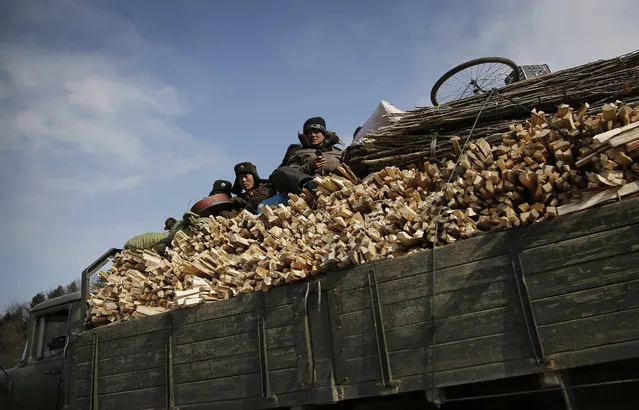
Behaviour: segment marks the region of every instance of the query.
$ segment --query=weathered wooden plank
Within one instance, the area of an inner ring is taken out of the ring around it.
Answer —
[[[220,318],[203,321],[175,327],[173,331],[174,344],[177,345],[231,336],[249,332],[255,330],[257,325],[257,316],[255,312],[247,312],[242,314],[227,316]]]
[[[340,315],[346,313],[370,309],[371,305],[370,296],[370,292],[369,287],[366,286],[357,288],[349,290],[336,292],[331,290],[330,295],[331,307],[334,311],[336,315]]]
[[[165,386],[166,374],[166,368],[158,368],[108,376],[104,376],[98,377],[98,392],[100,395],[105,394],[131,391]],[[89,396],[90,390],[90,380],[77,384],[77,397],[83,397]]]
[[[432,261],[429,250],[424,250],[412,254],[390,259],[385,259],[356,266],[351,268],[345,272],[343,277],[336,287],[341,292],[359,288],[367,284],[367,275],[370,270],[374,268],[378,284],[429,271],[432,267]]]
[[[209,379],[235,376],[239,375],[259,372],[260,370],[258,357],[254,354],[244,354],[194,362],[190,362],[174,366],[175,378],[175,383],[184,383]],[[289,348],[273,349],[268,349],[269,369],[274,370],[297,368],[297,356],[294,346]]]
[[[287,304],[285,305],[280,305],[276,307],[272,308],[267,308],[264,312],[264,316],[265,328],[268,329],[276,328],[286,326],[293,325],[295,318],[294,308],[292,304]]]
[[[176,345],[230,336],[249,332],[255,330],[257,325],[257,315],[255,310],[236,315],[230,315],[209,320],[203,320],[185,325],[177,326],[174,330],[174,340]],[[294,314],[292,305],[280,305],[265,310],[265,328],[275,328],[290,325],[294,322]]]
[[[280,370],[274,370],[269,372],[270,376],[271,383],[271,387],[274,394],[279,394],[283,393],[292,392],[300,389],[300,382],[301,382],[298,378],[298,369],[282,369]]]
[[[519,359],[526,359],[530,357],[527,337],[520,332],[508,332],[506,333],[465,340],[457,342],[438,344],[437,349],[435,371],[443,371]],[[402,377],[421,374],[432,370],[432,347],[420,347],[391,353],[391,364],[394,377]]]
[[[255,311],[256,307],[256,302],[258,294],[253,293],[242,294],[228,300],[201,304],[190,308],[174,310],[169,313],[172,317],[173,325],[178,326],[230,316]]]
[[[609,344],[585,349],[577,351],[573,351],[565,352],[549,355],[549,357],[557,368],[571,368],[584,366],[588,366],[596,364],[613,362],[621,360],[639,358],[639,340],[632,340],[632,341]]]
[[[432,251],[425,249],[417,252],[413,254],[407,255],[397,258],[389,259],[385,259],[375,262],[376,279],[378,284],[381,284],[410,276],[419,275],[423,276],[424,273],[432,270]]]
[[[258,346],[257,331],[250,333],[186,344],[174,347],[174,363],[178,364],[210,359],[221,358],[228,356],[244,354],[257,352]],[[266,341],[268,349],[275,349],[295,346],[295,326],[287,326],[278,328],[266,330]]]
[[[340,360],[343,358],[347,360],[349,359],[377,354],[377,344],[375,334],[371,332],[369,333],[344,337],[335,344],[337,350],[336,355],[336,359]]]
[[[441,319],[436,319],[437,327],[435,336],[438,344],[446,343],[516,331],[525,332],[521,310],[518,305],[512,305],[469,314]],[[405,316],[397,315],[399,322],[387,322],[386,327],[387,342],[389,351],[397,351],[432,344],[432,324],[429,316],[427,320],[414,321],[409,317],[411,313],[407,312]],[[396,326],[405,321],[411,321],[411,324]]]
[[[346,313],[339,316],[338,323],[339,329],[333,329],[342,337],[372,332],[374,329],[372,311],[369,309]]]
[[[597,346],[634,340],[639,340],[639,308],[632,309],[554,324],[539,326],[539,332],[546,355],[550,354],[585,349]]]
[[[259,373],[249,374],[231,377],[225,377],[195,382],[181,383],[175,385],[176,406],[180,406],[188,404],[212,402],[232,399],[261,397],[261,379]]]
[[[454,244],[435,249],[435,266],[438,271],[442,269],[500,256],[508,253],[508,245],[510,240],[508,231],[502,231],[500,232],[495,232],[456,242]]]
[[[516,331],[512,331],[504,333],[437,345],[437,364],[436,369],[441,371],[446,370],[506,361],[511,360],[531,357],[529,342],[527,336],[524,332]]]
[[[579,237],[639,223],[639,198],[631,198],[613,204],[596,207],[574,214],[560,217],[522,228],[513,231],[513,236],[522,248],[532,248]]]
[[[424,298],[429,295],[432,295],[430,273],[420,273],[412,275],[378,284],[378,290],[380,301],[384,304],[390,304],[408,300]]]
[[[615,256],[598,259],[581,264],[573,265],[526,276],[527,287],[532,300],[555,296],[567,293],[589,289],[639,278],[639,252],[633,252]]]
[[[636,224],[563,241],[521,252],[520,258],[524,273],[527,276],[533,273],[574,264],[578,264],[605,257],[622,254],[639,250],[639,224]]]
[[[512,278],[512,264],[509,255],[496,255],[488,258],[460,264],[450,268],[438,269],[435,275],[435,293],[451,292],[457,290],[491,283],[497,281],[504,280]]]
[[[112,357],[117,357],[144,352],[155,351],[164,351],[167,338],[167,331],[163,330],[142,334],[125,338],[112,340],[98,343],[99,348],[98,353],[100,360]],[[92,346],[83,346],[78,349],[78,363],[89,362],[92,357]]]
[[[269,309],[284,305],[293,304],[299,297],[304,295],[306,284],[304,283],[298,283],[269,289],[264,298],[264,308]]]
[[[518,359],[530,360],[531,355],[527,337],[523,331],[507,331],[507,332],[447,343],[437,344],[437,356],[436,371],[442,371],[501,362]],[[432,371],[432,352],[430,328],[412,328],[408,327],[390,330],[387,335],[390,348],[390,359],[393,376],[397,378],[425,373]],[[342,356],[335,357],[338,379],[345,384],[358,383],[380,379],[379,360],[373,335],[369,334],[359,340],[347,337]],[[430,343],[425,347],[424,342]],[[429,355],[425,359],[424,354]]]
[[[437,318],[444,318],[454,316],[462,315],[494,308],[502,307],[519,303],[518,295],[516,286],[514,279],[510,280],[499,281],[446,293],[435,295],[435,314]]]
[[[639,307],[639,279],[626,282],[585,290],[538,300],[532,303],[538,325],[544,325],[593,316]]]
[[[372,263],[368,263],[366,264],[358,265],[345,270],[339,271],[338,275],[340,276],[340,279],[334,287],[334,290],[341,292],[349,291],[350,290],[360,288],[366,283],[366,277],[367,273],[371,267]]]
[[[451,245],[436,249],[435,267],[438,271],[459,265],[501,256],[508,253],[508,243],[507,232],[496,232],[491,234],[468,239]],[[375,270],[378,284],[381,284],[399,279],[432,271],[432,250],[427,249],[415,253],[397,258],[380,260],[375,262]],[[348,272],[337,287],[339,291],[343,292],[365,286],[367,271],[372,268],[369,263],[354,268]]]
[[[525,332],[523,318],[520,305],[516,304],[511,304],[506,306],[443,319],[436,319],[437,326],[436,331],[436,340],[438,344],[445,343],[515,331]]]
[[[376,354],[367,356],[360,355],[353,358],[342,360],[336,360],[336,383],[345,385],[377,380],[381,381],[380,363],[379,358]]]
[[[164,366],[166,362],[165,354],[165,350],[156,350],[109,358],[99,360],[99,373],[103,376],[107,376],[145,370]],[[87,362],[76,365],[77,381],[85,381],[90,380],[92,362]]]
[[[512,278],[512,267],[510,259],[506,254],[436,271],[435,291],[437,294],[476,287]],[[385,305],[412,300],[420,304],[424,298],[432,294],[431,283],[432,279],[431,272],[425,273],[421,272],[379,284],[378,290],[381,302]],[[338,315],[370,308],[370,295],[366,281],[360,283],[361,287],[335,293],[335,306]]]
[[[387,345],[389,352],[400,351],[419,347],[432,345],[433,340],[432,327],[432,323],[428,322],[429,323],[418,323],[394,328],[386,331],[386,335]]]
[[[453,386],[470,383],[479,383],[487,381],[507,378],[538,373],[544,372],[543,365],[539,365],[528,359],[516,359],[502,362],[486,364],[438,372],[435,375],[435,386],[440,387]]]
[[[165,389],[164,387],[158,388],[157,387],[148,389],[101,395],[99,397],[98,402],[100,410],[142,409],[159,408],[164,408],[166,403]]]
[[[432,297],[418,299],[408,300],[406,301],[382,306],[382,316],[384,323],[386,329],[419,323],[430,322],[432,313]]]
[[[78,339],[79,346],[86,346],[93,343],[93,334],[97,332],[100,343],[129,337],[157,331],[165,328],[167,323],[165,315],[157,315],[147,317],[134,319],[127,321],[114,323],[83,332]]]

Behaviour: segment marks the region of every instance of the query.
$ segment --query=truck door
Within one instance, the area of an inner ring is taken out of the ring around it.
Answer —
[[[61,376],[64,362],[64,352],[66,347],[69,309],[65,306],[52,311],[40,312],[34,317],[33,342],[29,348],[29,355],[22,367],[18,368],[12,373],[11,408],[16,409],[59,409],[59,396]]]

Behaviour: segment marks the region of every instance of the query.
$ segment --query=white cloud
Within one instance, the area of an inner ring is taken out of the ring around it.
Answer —
[[[55,173],[44,169],[45,175],[35,175],[37,181],[46,181],[45,186],[79,191],[84,187],[87,194],[123,189],[132,188],[150,178],[169,178],[192,171],[211,161],[211,154],[216,150],[208,143],[197,139],[180,128],[176,120],[188,111],[175,87],[164,83],[151,81],[145,73],[132,70],[114,56],[110,57],[97,53],[82,53],[63,50],[52,51],[36,46],[2,45],[0,52],[0,71],[5,79],[1,94],[6,102],[0,112],[0,117],[6,126],[0,150],[39,152],[47,162],[53,152],[69,161],[76,161],[77,167],[68,170],[68,174],[54,177]],[[95,164],[106,163],[118,169],[116,179],[110,180],[115,173]],[[171,163],[171,167],[157,169],[157,165]]]
[[[639,37],[639,27],[632,12],[636,7],[636,0],[616,0],[603,3],[595,0],[542,0],[519,2],[504,0],[494,0],[485,2],[478,2],[472,7],[458,6],[454,9],[441,12],[435,11],[434,25],[414,30],[413,34],[420,37],[420,44],[415,47],[417,70],[415,76],[415,88],[428,91],[419,98],[418,105],[430,105],[429,89],[444,72],[460,63],[479,57],[498,56],[509,58],[521,65],[534,64],[548,64],[553,72],[605,58],[610,58],[630,52],[637,48],[635,39]]]

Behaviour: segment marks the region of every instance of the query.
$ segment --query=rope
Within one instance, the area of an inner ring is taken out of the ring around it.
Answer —
[[[437,346],[436,337],[436,329],[435,322],[436,318],[435,295],[435,286],[436,264],[435,252],[436,246],[438,240],[439,216],[443,204],[440,204],[438,210],[435,214],[437,218],[435,221],[435,234],[432,247],[432,280],[431,287],[432,291],[431,304],[431,313],[432,335],[433,340],[432,345],[431,381],[430,389],[433,397],[436,390],[435,378],[437,357],[436,350]],[[486,105],[495,91],[493,88],[490,92],[481,107],[470,131],[464,142],[454,168],[451,172],[446,184],[450,183],[456,173],[462,157],[471,138],[477,124]],[[424,361],[428,358],[425,350],[424,357]],[[435,403],[438,404],[438,399],[435,397]]]

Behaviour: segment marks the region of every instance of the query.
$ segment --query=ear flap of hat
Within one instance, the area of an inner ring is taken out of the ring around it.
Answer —
[[[299,133],[298,131],[298,139],[299,139],[302,146],[302,147],[309,148],[311,145],[309,140],[304,133]]]
[[[328,146],[332,146],[337,144],[344,145],[346,145],[344,143],[338,136],[334,131],[329,131],[327,130],[324,134],[326,138],[326,145]]]
[[[233,184],[231,191],[234,195],[240,195],[243,189],[239,182],[239,177],[236,177],[236,178]]]

